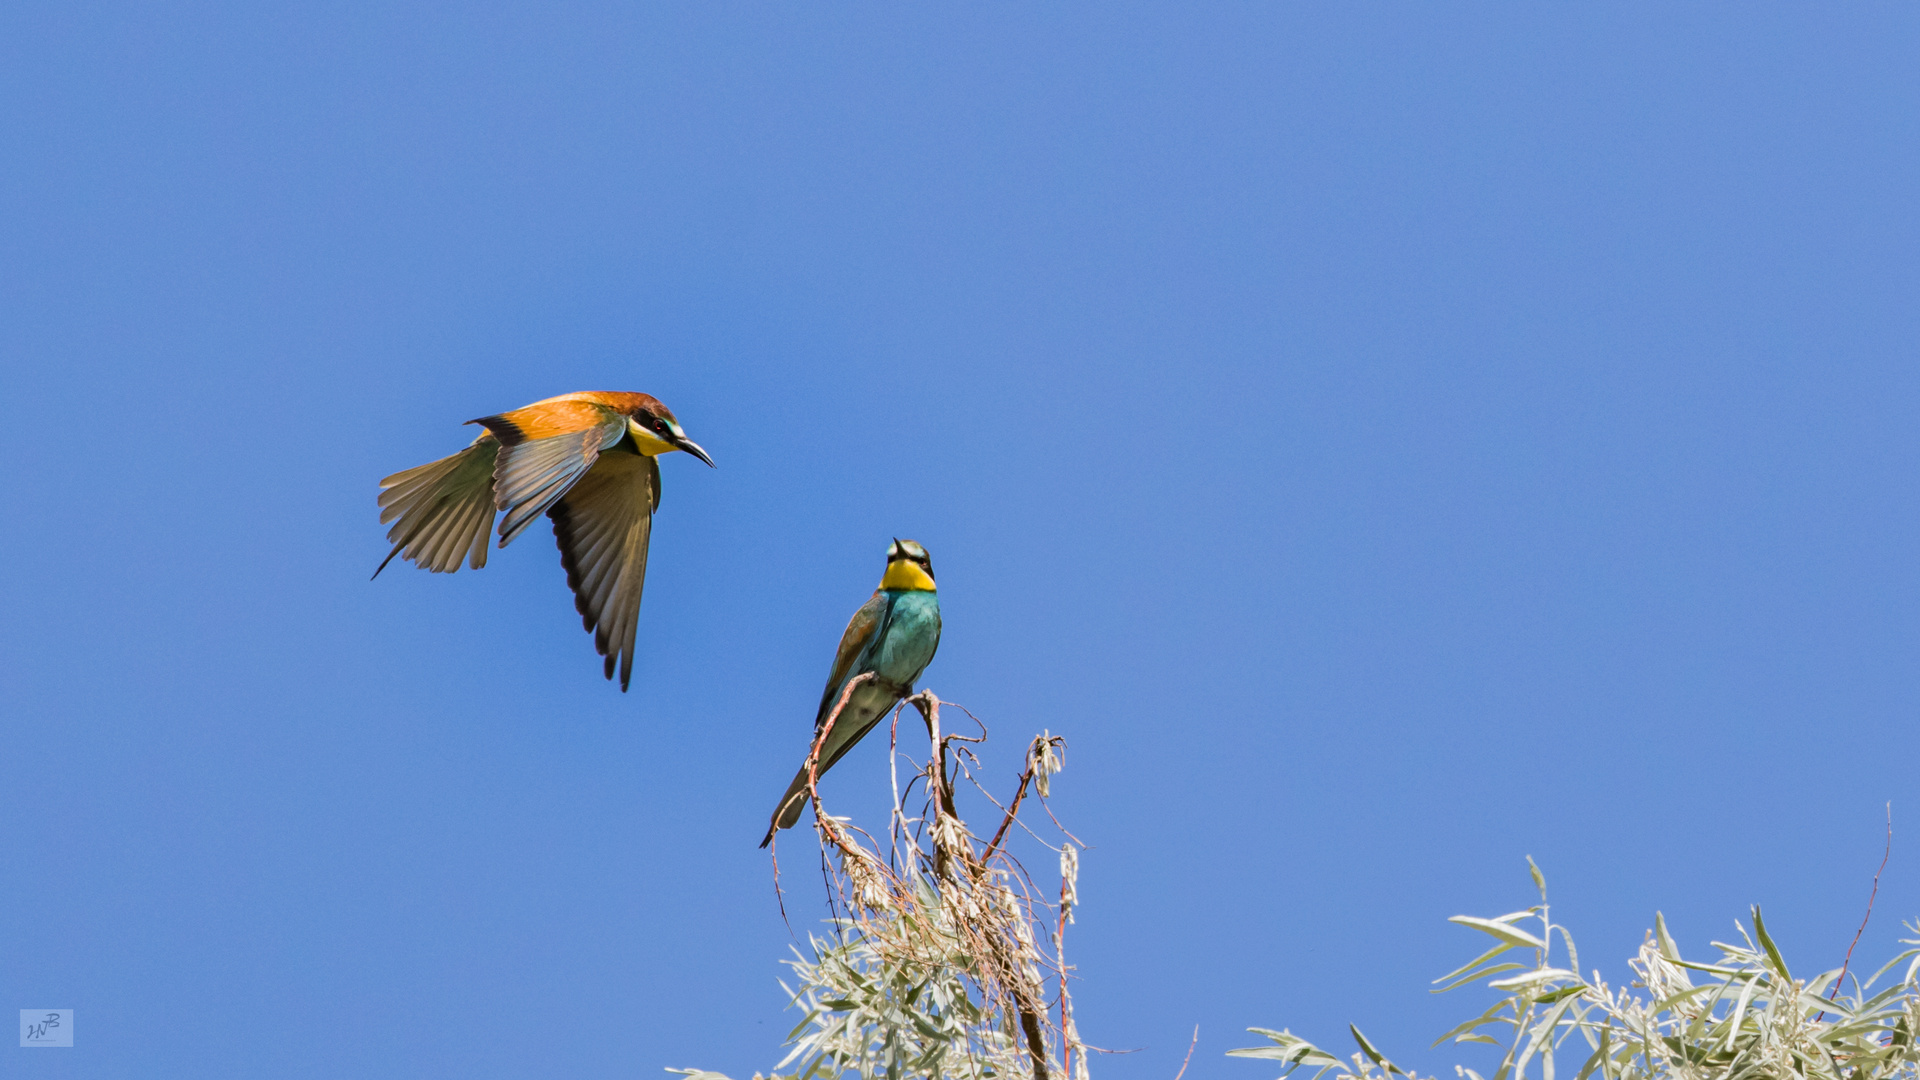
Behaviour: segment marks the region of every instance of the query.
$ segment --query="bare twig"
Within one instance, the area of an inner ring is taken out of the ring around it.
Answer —
[[[935,754],[933,780],[937,797],[936,806],[947,815],[958,818],[954,802],[951,782],[947,772],[947,764],[949,741],[959,736],[943,735],[939,724],[939,712],[940,700],[929,690],[924,690],[906,700],[920,711],[927,725]]]
[[[1088,844],[1070,831],[1054,816],[1048,801],[1043,797],[1040,804],[1046,809],[1050,819],[1063,834],[1071,839],[1083,849],[1091,849],[1092,845]]]
[[[1198,1025],[1196,1025],[1188,1051],[1181,1067],[1174,1080],[1182,1080],[1185,1072],[1190,1062],[1192,1053],[1197,1045]]]
[[[1874,876],[1867,909],[1862,921],[1847,951],[1840,974],[1836,979],[1829,997],[1830,1001],[1834,999],[1844,979],[1854,950],[1870,919],[1877,894],[1878,883],[1890,856],[1892,835],[1891,802],[1886,804],[1886,842],[1882,861]]]
[[[1009,808],[1009,804],[1002,803],[993,796],[969,770],[968,778],[974,785],[978,792],[1004,814]],[[1018,826],[1028,835],[1044,846],[1057,852],[1057,848],[1042,838],[1022,821],[1016,817],[1011,822]],[[1087,848],[1091,846],[1081,843],[1080,847]],[[1071,836],[1062,828],[1063,834]],[[1056,819],[1055,824],[1059,824]],[[1000,854],[1005,855],[1004,851]],[[1049,808],[1049,817],[1051,812]]]
[[[1029,784],[1033,778],[1033,771],[1030,766],[1021,776],[1016,795],[1007,809],[1002,821],[981,857],[981,862],[984,863],[991,859],[1016,816]]]
[[[784,906],[784,895],[779,883],[779,865],[777,855],[777,841],[769,853],[773,868],[773,883],[776,896],[776,903],[784,924],[786,925],[790,936],[794,936],[790,920]]]
[[[835,724],[857,687],[878,677],[874,672],[865,672],[848,681],[834,707],[814,739],[806,763],[808,778],[808,790],[818,826],[825,830],[833,826],[821,810],[817,788],[819,756]]]
[[[1067,967],[1064,957],[1064,932],[1069,910],[1066,901],[1066,893],[1069,886],[1063,876],[1061,887],[1061,902],[1059,906],[1058,925],[1055,941],[1058,964],[1060,1021],[1059,1026],[1063,1034],[1070,1030],[1070,999],[1067,987]],[[1063,1037],[1063,1071],[1069,1079],[1072,1074],[1072,1041]]]

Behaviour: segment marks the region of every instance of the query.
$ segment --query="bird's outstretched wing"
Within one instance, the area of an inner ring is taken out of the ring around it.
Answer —
[[[433,572],[456,572],[465,558],[475,570],[486,565],[488,536],[495,517],[494,472],[500,444],[491,433],[482,433],[468,448],[442,459],[386,477],[380,483],[381,523],[394,522],[387,537],[395,545],[375,573],[375,577],[397,555]]]
[[[629,688],[636,624],[644,587],[652,514],[659,501],[660,481],[657,460],[621,448],[599,454],[592,465],[549,509],[566,574],[585,628],[594,635],[596,649],[605,659],[605,675],[612,679],[617,661],[622,692]]]
[[[610,408],[585,402],[553,400],[470,422],[483,425],[498,439],[501,447],[494,473],[494,490],[497,507],[506,514],[499,527],[499,546],[506,546],[561,498],[593,465],[600,453],[626,436],[627,419]]]

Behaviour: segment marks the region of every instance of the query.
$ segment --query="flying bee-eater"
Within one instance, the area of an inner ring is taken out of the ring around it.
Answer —
[[[433,572],[456,572],[465,560],[474,570],[484,567],[496,512],[503,512],[497,543],[503,549],[544,513],[552,520],[563,566],[579,612],[611,679],[617,664],[623,693],[630,682],[636,623],[644,586],[652,516],[660,501],[659,456],[679,449],[712,466],[708,453],[688,438],[669,408],[648,394],[621,392],[576,392],[547,399],[512,411],[467,422],[485,428],[466,449],[440,460],[386,477],[380,483],[380,521],[393,523],[387,537],[394,545],[374,577],[397,555]]]
[[[896,704],[912,693],[912,686],[936,653],[941,631],[939,603],[929,555],[918,542],[895,538],[888,551],[885,573],[876,592],[853,616],[843,634],[815,720],[815,740],[850,681],[865,673],[876,676],[856,687],[821,748],[815,773],[821,777]],[[807,801],[809,771],[804,761],[777,807],[761,847],[768,847],[776,831],[795,825]]]

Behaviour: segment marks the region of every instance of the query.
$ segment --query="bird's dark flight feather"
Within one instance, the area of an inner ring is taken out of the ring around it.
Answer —
[[[617,664],[623,692],[630,683],[637,618],[643,594],[652,516],[660,490],[659,469],[656,459],[618,448],[601,454],[591,468],[549,509],[567,578],[585,628],[594,635],[596,649],[605,659],[605,675],[611,680]]]

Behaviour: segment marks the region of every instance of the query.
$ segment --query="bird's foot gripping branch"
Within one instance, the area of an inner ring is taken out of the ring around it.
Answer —
[[[876,1077],[1085,1079],[1088,1052],[1075,1027],[1062,940],[1077,903],[1078,841],[1047,811],[1049,843],[1021,819],[1021,806],[1046,805],[1051,776],[1062,768],[1064,740],[1043,732],[1029,743],[1016,790],[1003,803],[979,785],[974,747],[986,738],[943,732],[940,699],[924,690],[901,703],[892,716],[892,807],[884,841],[825,810],[815,775],[808,785],[828,888],[831,935],[808,935],[812,956],[788,961],[798,979],[791,1004],[806,1015],[789,1039],[790,1051],[766,1080],[830,1080],[847,1074]],[[998,827],[983,843],[957,813],[954,784],[962,776],[993,804]],[[929,760],[919,764],[898,750],[900,712],[910,703],[921,714],[929,737]],[[1017,833],[1031,861],[1035,844],[1058,854],[1058,888],[1042,888],[1008,848]],[[692,1080],[725,1080],[718,1073],[679,1069]],[[816,737],[814,758],[831,731],[832,716]]]

